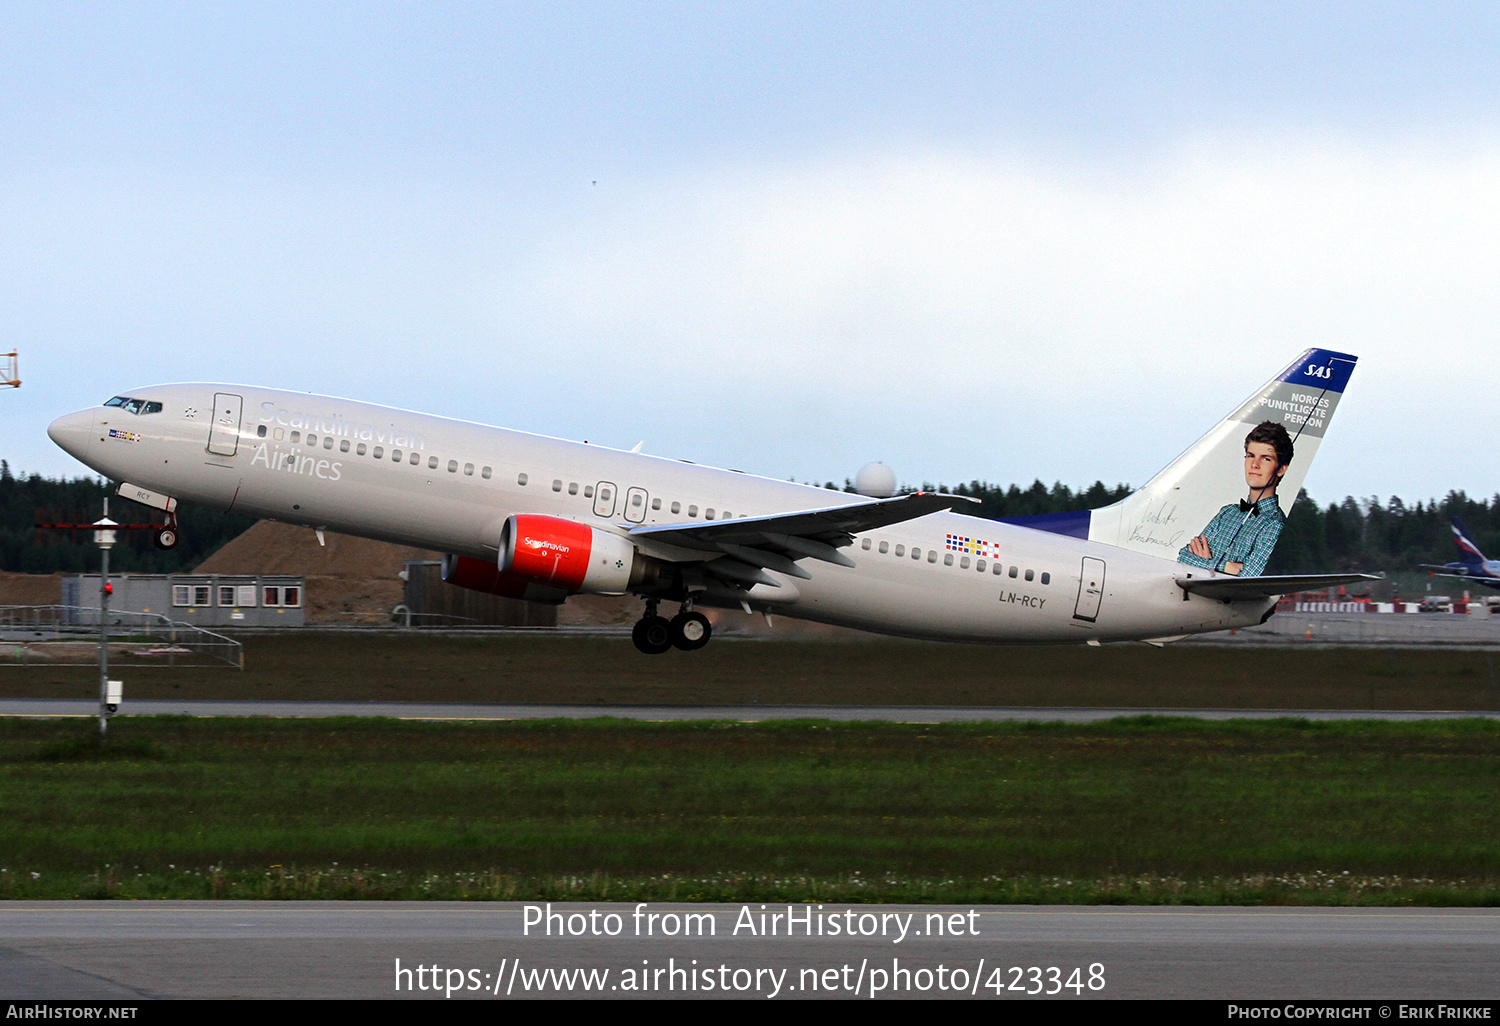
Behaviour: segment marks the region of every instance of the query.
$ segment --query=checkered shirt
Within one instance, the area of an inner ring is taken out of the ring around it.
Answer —
[[[1244,564],[1238,575],[1248,577],[1261,575],[1278,539],[1286,519],[1274,494],[1259,501],[1254,509],[1259,513],[1242,512],[1237,504],[1226,505],[1215,515],[1202,532],[1208,543],[1212,555],[1210,559],[1203,559],[1195,555],[1185,546],[1179,551],[1178,562],[1222,572],[1227,562],[1239,562]]]

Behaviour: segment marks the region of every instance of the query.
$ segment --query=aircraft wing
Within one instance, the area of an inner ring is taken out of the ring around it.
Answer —
[[[704,559],[704,570],[742,584],[757,582],[777,587],[780,583],[762,571],[769,569],[807,580],[812,576],[795,562],[806,557],[852,568],[855,563],[837,549],[851,543],[855,534],[907,521],[979,500],[954,495],[920,492],[888,499],[870,500],[825,508],[712,522],[641,527],[628,532],[633,541],[671,546],[680,553],[677,560]]]
[[[1175,583],[1186,592],[1224,601],[1244,601],[1267,598],[1300,591],[1319,590],[1334,586],[1381,579],[1373,575],[1363,574],[1327,574],[1323,575],[1281,575],[1250,577],[1219,576],[1213,577],[1178,577]]]

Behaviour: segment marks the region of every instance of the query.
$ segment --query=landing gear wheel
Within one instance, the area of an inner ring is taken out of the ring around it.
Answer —
[[[155,533],[154,538],[154,543],[159,549],[168,550],[174,548],[178,542],[178,532],[173,528],[165,528]]]
[[[672,647],[674,635],[672,624],[663,617],[648,615],[637,621],[632,630],[632,639],[637,649],[643,653],[652,655],[665,653]]]
[[[692,651],[702,648],[709,642],[712,632],[711,624],[703,614],[695,612],[686,612],[674,617],[671,623],[672,644],[683,651]]]

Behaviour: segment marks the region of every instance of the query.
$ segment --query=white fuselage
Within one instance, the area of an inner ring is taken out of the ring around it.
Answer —
[[[99,473],[189,502],[263,518],[493,560],[505,518],[516,513],[549,514],[620,532],[636,527],[766,515],[842,505],[855,497],[805,485],[335,398],[237,385],[178,384],[137,389],[128,395],[162,404],[159,413],[134,413],[118,407],[99,407],[60,418],[49,432],[60,445]],[[1070,642],[1154,639],[1261,623],[1273,600],[1228,602],[1186,594],[1173,581],[1184,569],[1174,562],[1095,542],[953,513],[937,513],[860,535],[844,552],[856,565],[852,568],[805,559],[811,580],[770,573],[784,588],[756,588],[754,606],[786,615],[908,637],[977,642]],[[238,402],[238,423],[215,425],[215,408]]]

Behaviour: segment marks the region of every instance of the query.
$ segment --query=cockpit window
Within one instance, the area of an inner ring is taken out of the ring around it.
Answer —
[[[103,405],[107,407],[116,407],[121,408],[126,412],[136,415],[152,414],[161,412],[163,406],[161,402],[121,396],[117,396],[112,398]]]

